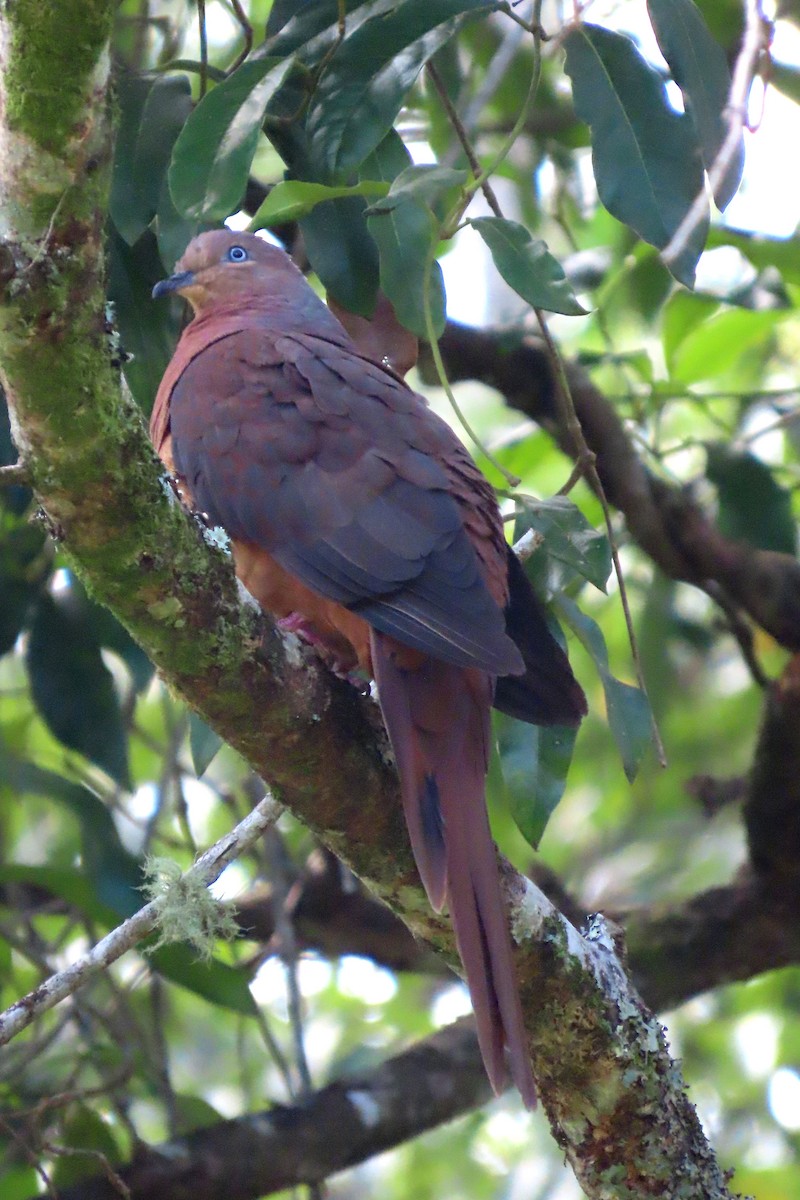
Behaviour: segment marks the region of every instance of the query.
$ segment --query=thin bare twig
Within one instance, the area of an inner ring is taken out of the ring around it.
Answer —
[[[0,488],[16,486],[30,486],[32,480],[27,466],[23,462],[20,462],[5,466],[0,466]]]
[[[480,178],[482,169],[466,130],[449,96],[438,71],[431,60],[426,67],[427,75],[433,85],[476,179]],[[488,179],[484,179],[480,186],[489,207],[496,216],[502,217],[499,203]]]
[[[725,613],[730,631],[738,644],[745,662],[755,683],[762,689],[766,689],[771,681],[762,668],[755,651],[753,629],[745,619],[740,609],[717,581],[709,580],[705,586],[705,591]]]
[[[30,1166],[39,1177],[46,1190],[47,1195],[57,1200],[55,1189],[49,1174],[39,1161],[39,1157],[15,1128],[11,1122],[7,1121],[0,1113],[0,1127],[15,1144],[19,1147],[22,1154]]]
[[[473,96],[467,104],[463,118],[463,127],[468,135],[473,132],[503,80],[515,56],[526,33],[525,29],[518,24],[511,24],[507,30],[485,71],[483,78]],[[501,129],[488,132],[508,132]]]
[[[206,93],[208,82],[208,54],[205,0],[197,0],[199,32],[200,62],[200,76],[199,99],[202,100]]]
[[[64,970],[50,977],[37,988],[0,1014],[0,1045],[4,1044],[39,1016],[76,991],[150,934],[156,926],[158,906],[151,901],[137,913],[108,934],[86,953]],[[207,850],[184,875],[208,885],[216,880],[228,864],[249,849],[282,812],[282,806],[270,797],[265,797],[237,827]]]
[[[288,1010],[294,1045],[295,1058],[300,1084],[300,1097],[308,1096],[313,1088],[304,1043],[302,999],[297,972],[299,952],[291,915],[288,910],[287,901],[294,878],[287,869],[285,845],[277,830],[273,829],[265,839],[270,877],[273,889],[272,900],[275,934],[278,945],[278,952],[285,969],[288,998]]]
[[[229,73],[233,73],[247,58],[252,48],[254,36],[253,28],[239,0],[229,0],[230,7],[242,31],[244,42],[242,50],[229,69]]]

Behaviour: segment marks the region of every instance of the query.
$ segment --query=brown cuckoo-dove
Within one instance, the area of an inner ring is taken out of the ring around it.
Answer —
[[[218,231],[200,235],[190,244],[172,277],[157,285],[154,295],[178,291],[194,310],[159,389],[150,427],[155,447],[191,503],[231,537],[237,574],[266,610],[304,631],[344,670],[359,668],[373,676],[399,773],[404,809],[416,863],[433,907],[448,905],[475,1013],[481,1050],[492,1087],[500,1091],[511,1077],[529,1106],[536,1097],[508,926],[485,804],[491,705],[530,723],[576,725],[585,711],[584,696],[517,559],[507,544],[494,494],[449,426],[386,365],[362,353],[283,251],[252,235]]]

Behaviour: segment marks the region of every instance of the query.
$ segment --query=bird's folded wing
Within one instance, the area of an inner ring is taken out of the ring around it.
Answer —
[[[190,359],[171,389],[170,416],[177,470],[185,477],[198,507],[236,539],[262,546],[290,573],[324,596],[357,611],[376,628],[413,647],[459,666],[476,666],[499,676],[519,671],[522,665],[517,649],[505,633],[502,610],[487,590],[484,569],[464,527],[461,507],[450,495],[446,459],[455,437],[442,422],[432,421],[420,398],[380,367],[321,339],[301,336],[267,337],[262,330],[246,329],[215,341]]]

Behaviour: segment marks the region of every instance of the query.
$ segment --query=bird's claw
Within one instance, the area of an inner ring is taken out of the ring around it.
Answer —
[[[293,612],[275,622],[283,632],[293,633],[313,648],[331,672],[338,678],[347,682],[363,695],[368,695],[370,691],[370,682],[361,670],[353,668],[343,660],[336,650],[315,628],[312,623],[299,612]]]

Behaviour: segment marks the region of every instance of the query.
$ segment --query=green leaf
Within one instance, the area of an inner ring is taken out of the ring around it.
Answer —
[[[337,34],[340,11],[340,0],[318,0],[298,4],[298,0],[273,0],[265,32],[270,40],[267,45],[268,52],[282,57],[317,39],[322,32],[329,32],[331,39]],[[350,26],[357,17],[357,9],[374,6],[374,0],[346,0],[347,22]]]
[[[578,730],[558,727],[541,727],[526,725],[495,711],[493,720],[507,802],[512,816],[520,831],[531,846],[537,849],[549,819],[562,797]]]
[[[601,200],[609,211],[657,248],[664,249],[704,186],[702,163],[690,116],[676,113],[668,103],[664,82],[627,37],[589,23],[574,27],[565,37],[566,69],[571,78],[576,112],[591,127],[594,171]],[[670,268],[677,279],[691,286],[696,264],[704,245],[709,221],[707,213],[684,251]]]
[[[582,315],[588,311],[580,305],[559,262],[550,254],[544,241],[534,238],[522,224],[502,218],[483,217],[471,219],[469,223],[476,229],[491,252],[494,263],[501,277],[532,307],[569,315]]]
[[[137,138],[146,101],[154,82],[154,76],[122,76],[117,87],[117,98],[119,106],[119,116],[114,147],[114,155],[109,209],[111,217],[121,237],[132,245],[148,225],[153,213],[147,214],[147,198],[139,195],[134,183],[134,164]]]
[[[397,317],[404,326],[418,337],[427,337],[424,301],[427,256],[438,232],[438,224],[430,211],[414,201],[404,200],[389,214],[369,218],[368,227],[378,247],[382,289],[392,303]],[[429,291],[433,328],[436,335],[441,336],[445,326],[445,299],[443,277],[438,262],[432,261],[430,268]]]
[[[87,621],[71,609],[66,599],[45,593],[39,597],[31,623],[26,653],[26,661],[34,702],[49,729],[64,745],[83,754],[103,769],[123,787],[130,787],[127,759],[127,739],[119,703],[111,675],[103,662],[99,645]]]
[[[176,1094],[173,1098],[177,1120],[176,1127],[174,1131],[175,1136],[183,1137],[195,1130],[217,1125],[223,1120],[222,1114],[206,1100],[200,1096]]]
[[[565,496],[556,496],[546,500],[538,500],[531,497],[520,497],[520,503],[524,506],[515,526],[515,539],[530,528],[544,536],[544,549],[547,554],[571,567],[600,590],[605,592],[612,565],[610,545],[604,532],[596,529],[589,523],[574,503]]]
[[[672,379],[686,384],[722,377],[736,369],[737,364],[752,363],[753,351],[769,339],[778,325],[791,313],[792,309],[770,309],[759,311],[727,307],[694,327],[683,339],[679,347],[671,356],[670,373]]]
[[[401,4],[388,0],[372,4],[367,18],[347,33],[329,63],[313,95],[306,124],[313,160],[334,179],[357,168],[389,132],[409,91],[425,62],[454,35],[461,23],[456,19],[469,12],[489,12],[498,6],[485,0],[406,0]]]
[[[772,60],[770,64],[769,83],[785,96],[796,103],[800,103],[800,71],[796,65],[787,64]]]
[[[205,962],[198,961],[194,951],[183,943],[159,947],[148,954],[149,961],[164,977],[216,1005],[247,1016],[256,1015],[257,1007],[249,988],[247,973],[242,969],[236,969],[216,959]]]
[[[278,60],[269,58],[247,61],[225,81],[208,93],[191,114],[175,143],[169,174],[170,192],[178,212],[189,219],[209,221],[224,220],[239,204],[243,196],[268,102],[281,86],[294,64],[294,59]]]
[[[729,228],[722,225],[711,227],[708,243],[709,248],[725,245],[734,246],[760,271],[770,267],[776,267],[787,281],[800,284],[800,237],[778,238]]]
[[[734,450],[724,443],[714,443],[707,446],[707,477],[716,486],[719,506],[717,523],[722,533],[733,539],[743,541],[761,549],[781,552],[794,556],[797,551],[797,529],[793,514],[791,493],[777,483],[769,467],[751,453]]]
[[[61,1144],[79,1152],[72,1154],[56,1156],[51,1178],[56,1188],[66,1188],[89,1176],[97,1175],[98,1169],[97,1154],[102,1154],[111,1165],[117,1162],[123,1157],[111,1129],[95,1110],[86,1105],[73,1102],[69,1107],[67,1119],[63,1122],[59,1138]]]
[[[29,885],[61,898],[71,906],[107,929],[115,928],[121,916],[131,915],[127,910],[122,914],[116,909],[100,901],[90,879],[71,868],[45,867],[18,865],[0,866],[0,884]]]
[[[111,909],[123,917],[129,916],[142,905],[140,890],[141,872],[137,860],[123,848],[110,813],[100,799],[86,787],[74,783],[53,772],[21,760],[9,753],[0,741],[0,784],[18,795],[29,793],[41,796],[62,806],[72,813],[80,825],[83,867],[91,882],[97,903]]]
[[[728,125],[724,117],[729,99],[731,79],[727,58],[722,47],[711,34],[700,11],[692,0],[648,0],[648,11],[660,48],[683,95],[686,109],[694,124],[706,171],[710,171],[728,134]],[[736,193],[741,180],[744,164],[744,143],[740,133],[737,148],[715,191],[715,200],[720,211],[724,209]]]
[[[2,1188],[3,1200],[28,1200],[39,1193],[40,1178],[33,1167],[21,1166],[15,1166],[3,1171],[2,1178]]]
[[[691,333],[719,311],[720,305],[716,299],[701,295],[675,290],[664,307],[662,319],[662,341],[665,360],[671,375],[681,347]]]
[[[163,177],[156,213],[155,228],[159,256],[164,269],[164,275],[173,273],[177,261],[183,254],[190,241],[199,233],[215,227],[209,222],[189,220],[181,215],[175,207],[169,188],[168,174]]]
[[[189,731],[190,751],[195,772],[198,778],[203,775],[224,743],[223,739],[212,729],[194,712],[190,710],[189,717]]]
[[[274,186],[251,220],[250,228],[254,230],[300,219],[322,202],[350,196],[363,196],[385,195],[389,185],[380,181],[364,180],[355,185],[335,187],[317,183],[298,180],[287,180]]]
[[[639,688],[620,681],[610,674],[607,649],[602,631],[595,621],[580,610],[570,598],[561,593],[556,595],[552,602],[561,618],[573,631],[594,661],[604,689],[608,722],[621,757],[626,776],[631,783],[635,777],[645,752],[652,738],[652,715],[646,696]]]
[[[45,541],[44,531],[39,527],[31,525],[12,514],[4,514],[0,508],[0,624],[0,655],[8,653],[25,625],[27,617],[49,573],[49,564],[40,557]]]
[[[116,143],[110,203],[111,217],[122,238],[130,245],[134,244],[149,225],[156,213],[161,189],[174,143],[191,110],[191,89],[188,77],[184,75],[157,75],[153,76],[124,76],[117,87],[121,113],[119,131]]]
[[[123,371],[130,390],[145,414],[149,414],[161,379],[172,356],[183,319],[185,306],[179,298],[155,302],[152,298],[152,288],[166,273],[159,254],[155,234],[149,229],[132,248],[112,229],[109,238],[109,298],[114,304],[122,349],[127,357],[123,364]]]
[[[377,249],[367,230],[364,199],[352,195],[319,204],[299,222],[309,260],[325,289],[348,311],[367,317],[373,314],[379,283],[379,265]]]
[[[88,596],[80,580],[69,571],[69,599],[72,612],[90,628],[99,645],[115,652],[123,661],[128,669],[137,692],[141,692],[150,682],[155,672],[152,662],[111,611]]]
[[[431,249],[438,234],[438,224],[431,211],[406,192],[401,195],[391,211],[369,217],[366,225],[378,249],[380,268],[380,286],[393,305],[398,320],[416,336],[427,337],[424,298],[426,266]],[[369,176],[391,183],[407,169],[410,163],[410,156],[398,135],[392,131],[363,165],[363,169]],[[443,278],[439,264],[434,261],[431,266],[428,285],[433,324],[437,336],[443,332],[445,323],[445,298]]]
[[[460,191],[468,176],[466,171],[441,166],[424,164],[407,166],[395,177],[384,198],[372,204],[368,210],[369,216],[391,212],[404,199],[415,200],[441,217],[445,216],[455,192]],[[439,206],[443,199],[448,199],[440,212]]]

